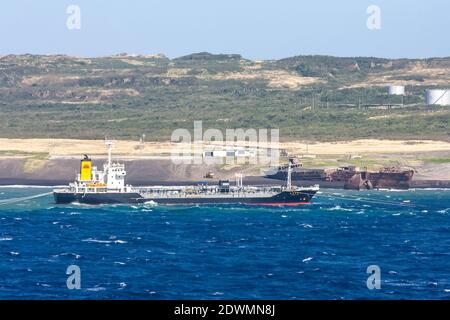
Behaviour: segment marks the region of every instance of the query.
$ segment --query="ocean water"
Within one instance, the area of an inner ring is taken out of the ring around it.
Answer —
[[[240,206],[175,207],[140,205],[95,206],[73,205],[55,205],[50,195],[11,203],[8,199],[32,196],[48,192],[49,188],[27,188],[9,187],[0,189],[0,299],[446,299],[450,298],[450,190],[374,191],[322,190],[311,205],[298,208],[270,208]],[[68,290],[66,268],[71,265],[78,265],[81,271],[81,289]],[[381,289],[367,289],[367,268],[370,264],[379,266],[381,273]]]

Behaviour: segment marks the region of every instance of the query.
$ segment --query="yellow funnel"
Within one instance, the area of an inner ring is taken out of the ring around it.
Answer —
[[[81,159],[80,170],[80,180],[83,181],[91,181],[92,179],[92,161],[86,156],[82,161]]]

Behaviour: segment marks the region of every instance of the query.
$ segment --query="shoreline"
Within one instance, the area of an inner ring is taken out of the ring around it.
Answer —
[[[338,168],[344,166],[368,167],[371,171],[384,167],[395,167],[411,169],[416,172],[411,184],[411,188],[439,188],[450,189],[450,142],[426,140],[387,140],[361,139],[351,141],[306,143],[301,141],[280,143],[280,148],[288,151],[289,157],[297,158],[306,169]],[[106,157],[106,148],[103,140],[46,139],[8,139],[0,138],[0,186],[15,185],[46,186],[57,186],[66,185],[74,180],[79,170],[80,160],[84,154],[89,155],[97,167],[102,167]],[[284,182],[264,178],[264,171],[269,168],[256,165],[175,164],[170,155],[173,147],[184,147],[180,144],[148,142],[143,144],[133,141],[117,141],[114,149],[113,160],[124,163],[127,173],[127,183],[136,186],[161,185],[186,185],[202,183],[211,183],[221,178],[234,182],[236,174],[242,174],[247,185],[278,185]],[[343,181],[302,181],[301,185],[306,186],[318,184],[323,188],[344,189]],[[214,173],[215,180],[204,179],[205,175],[210,172]],[[204,149],[212,146],[203,144]],[[287,161],[286,155],[281,161]]]
[[[0,187],[26,187],[35,188],[40,187],[44,188],[51,187],[60,187],[68,185],[73,180],[53,180],[31,179],[0,179]],[[182,186],[202,184],[217,184],[218,180],[213,179],[209,180],[138,180],[130,180],[127,183],[135,187],[160,186]],[[407,190],[422,189],[441,189],[443,190],[450,189],[450,180],[412,180],[411,187]],[[309,180],[311,181],[293,182],[294,185],[303,186],[320,185],[320,189],[345,189],[343,182],[337,182],[319,181]],[[279,185],[283,184],[283,181],[254,176],[247,177],[244,177],[244,180],[247,185]],[[231,185],[235,183],[234,181],[230,181]],[[363,191],[371,191],[369,190],[360,190]]]

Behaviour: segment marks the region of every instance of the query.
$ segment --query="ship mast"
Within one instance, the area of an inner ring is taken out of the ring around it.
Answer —
[[[114,146],[114,142],[110,140],[108,140],[105,142],[108,148],[108,167],[112,166],[111,165],[111,157],[113,146]]]
[[[288,190],[292,189],[292,178],[291,180],[292,172],[292,159],[289,159],[288,165],[287,180],[287,188]]]

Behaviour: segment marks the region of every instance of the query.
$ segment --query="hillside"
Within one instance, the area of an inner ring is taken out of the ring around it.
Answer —
[[[450,111],[445,108],[426,109],[424,105],[424,92],[426,88],[450,87],[450,58],[438,58],[422,60],[400,59],[395,60],[365,57],[343,58],[324,56],[300,56],[274,61],[252,61],[233,54],[198,53],[173,59],[160,55],[131,56],[126,54],[96,58],[86,58],[62,56],[14,55],[0,56],[0,138],[64,138],[101,139],[107,136],[119,139],[137,140],[144,133],[147,140],[168,140],[174,128],[193,128],[193,120],[203,120],[205,128],[280,128],[282,140],[336,140],[362,138],[429,139],[450,140]],[[386,94],[388,84],[407,85],[406,108],[387,108],[388,104],[400,104],[400,97],[391,97]]]

